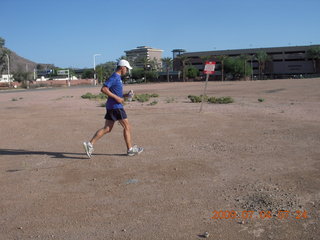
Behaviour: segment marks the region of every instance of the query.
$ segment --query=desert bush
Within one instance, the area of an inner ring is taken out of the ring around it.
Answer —
[[[135,95],[133,100],[135,100],[139,102],[145,102],[149,101],[150,97],[148,94],[137,94]]]
[[[149,104],[151,106],[156,105],[158,102],[155,100]]]
[[[217,104],[225,104],[234,102],[234,100],[230,97],[218,97],[220,98],[204,96],[203,99],[204,102],[207,102]],[[202,100],[202,95],[198,96],[193,95],[189,95],[188,98],[192,101],[190,102],[196,103],[200,103]]]
[[[149,101],[150,98],[160,97],[159,96],[158,94],[135,94],[133,100],[136,101],[141,102],[145,102]]]
[[[105,100],[109,97],[108,96],[102,93],[97,94],[93,94],[88,92],[88,93],[85,94],[81,96],[81,98],[86,99],[101,100]]]
[[[191,101],[191,102],[195,103],[199,103],[202,102],[202,95],[198,96],[193,95],[189,95],[188,97]],[[205,101],[209,100],[208,99],[208,96],[204,96],[203,99]]]
[[[214,97],[210,97],[209,99],[208,97],[208,101],[209,103],[220,104],[225,104],[232,103],[235,101],[230,97],[220,97],[218,98]]]

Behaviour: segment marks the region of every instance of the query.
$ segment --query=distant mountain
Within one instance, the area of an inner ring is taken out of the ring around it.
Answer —
[[[40,64],[27,59],[20,56],[16,53],[7,48],[3,48],[6,50],[11,53],[9,54],[10,60],[10,71],[11,73],[18,72],[33,72],[37,67],[37,65],[40,69],[51,68],[55,66],[52,64]]]

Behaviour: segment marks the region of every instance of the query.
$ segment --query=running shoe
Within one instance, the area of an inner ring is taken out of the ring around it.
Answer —
[[[89,158],[91,158],[92,154],[94,150],[94,149],[91,143],[89,142],[84,142],[83,145],[86,153]]]
[[[135,145],[130,149],[128,150],[127,155],[130,156],[134,156],[140,154],[142,152],[143,152],[144,149],[141,147],[137,147],[139,146]]]

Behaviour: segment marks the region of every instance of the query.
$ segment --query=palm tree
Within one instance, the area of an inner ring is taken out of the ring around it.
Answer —
[[[157,60],[159,59],[154,58],[150,60],[149,59],[149,63],[152,71],[160,71],[161,67],[161,63]]]
[[[251,58],[249,55],[245,54],[241,54],[240,57],[240,58],[244,63],[244,79],[246,79],[246,68],[247,66],[246,65],[248,60],[252,59]]]
[[[249,56],[250,59],[249,59],[251,62],[251,80],[253,80],[253,74],[254,72],[253,67],[253,63],[252,63],[255,59],[256,61],[256,55],[254,54]]]
[[[165,66],[166,66],[167,79],[168,83],[170,81],[169,78],[169,71],[172,67],[173,60],[171,59],[173,58],[167,57],[166,58],[162,58],[162,61]]]
[[[264,74],[265,67],[265,63],[269,60],[270,60],[270,56],[264,51],[260,51],[256,53],[256,57],[258,61],[259,65],[259,79],[261,79],[261,74]]]
[[[211,59],[212,59],[212,56],[207,56],[209,55],[205,56],[200,56],[200,57],[202,61],[203,65],[205,65],[205,63]]]
[[[119,56],[121,57],[116,60],[118,62],[123,59],[129,61],[129,58],[127,56],[123,55],[121,56]]]
[[[222,78],[221,78],[223,82],[224,80],[224,65],[225,61],[229,58],[227,55],[219,55],[221,56],[216,56],[216,58],[219,62],[220,60],[221,66],[221,70]]]
[[[139,59],[142,63],[144,68],[144,74],[145,84],[147,81],[147,70],[151,69],[150,68],[150,61],[148,57],[143,57]]]
[[[179,58],[182,64],[183,82],[184,81],[185,83],[186,79],[185,81],[186,73],[186,66],[189,61],[189,58],[186,56],[180,55],[178,58],[177,56],[178,60]]]
[[[318,59],[319,61],[320,57],[320,47],[313,47],[309,49],[308,49],[307,53],[307,57],[312,59],[313,63],[314,72],[316,73],[316,63]]]

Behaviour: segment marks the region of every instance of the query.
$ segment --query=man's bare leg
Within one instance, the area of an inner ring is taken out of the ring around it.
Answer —
[[[114,125],[114,121],[108,120],[105,121],[105,126],[97,131],[93,137],[90,141],[90,142],[92,145],[96,143],[101,137],[110,132],[111,132],[112,129]]]
[[[131,149],[132,145],[131,138],[131,129],[128,119],[122,119],[124,120],[119,120],[119,121],[123,128],[123,133],[127,148],[127,150]]]

